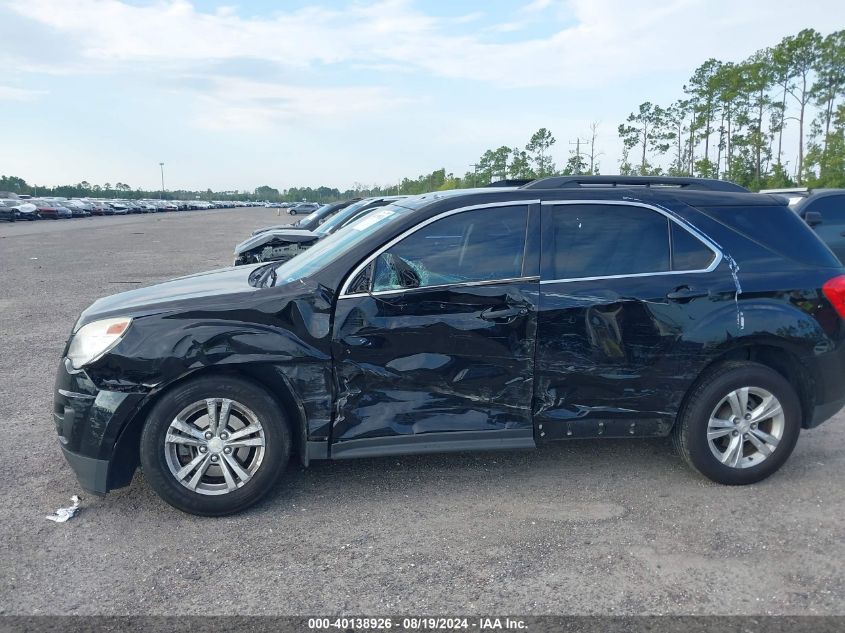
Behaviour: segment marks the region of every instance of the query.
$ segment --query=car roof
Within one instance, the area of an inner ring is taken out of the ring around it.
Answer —
[[[845,195],[845,189],[829,188],[821,188],[817,189],[811,189],[808,194],[793,202],[794,207],[802,207],[807,205],[812,201],[822,197],[826,197],[838,195]]]
[[[521,187],[480,188],[434,192],[411,197],[393,204],[409,209],[436,208],[443,210],[500,202],[539,201],[545,202],[571,200],[641,201],[654,203],[680,201],[691,206],[716,207],[739,206],[784,206],[788,203],[783,196],[737,191],[715,191],[666,187],[613,186],[609,187],[599,187],[542,189]]]

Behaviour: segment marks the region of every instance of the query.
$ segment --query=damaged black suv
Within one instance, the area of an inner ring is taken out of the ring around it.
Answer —
[[[100,299],[80,315],[57,370],[54,417],[62,448],[84,488],[101,494],[129,483],[139,463],[150,485],[169,503],[192,514],[224,515],[250,506],[275,485],[293,453],[302,461],[446,451],[532,448],[553,440],[574,438],[672,436],[682,457],[705,476],[724,484],[750,484],[773,474],[787,460],[801,432],[833,416],[845,404],[845,277],[840,262],[780,197],[749,193],[731,183],[671,178],[555,177],[521,187],[443,192],[398,200],[374,210],[286,262],[254,264],[199,274]]]

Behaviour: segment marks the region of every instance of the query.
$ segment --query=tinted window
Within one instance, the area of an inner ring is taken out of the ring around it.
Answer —
[[[785,205],[769,206],[732,206],[706,207],[700,205],[697,209],[757,244],[781,255],[809,265],[823,267],[840,267],[841,265],[834,255],[825,247],[813,230],[794,212]],[[716,240],[726,248],[733,240],[730,235],[715,235]],[[748,254],[738,248],[734,257],[741,261]]]
[[[824,196],[813,199],[806,203],[802,211],[812,211],[821,213],[823,217],[823,221],[841,222],[845,222],[845,195],[832,195],[828,196]]]
[[[545,254],[544,278],[549,279],[563,279],[620,275],[666,271],[670,270],[668,219],[660,213],[640,207],[632,206],[594,204],[590,205],[564,205],[553,207],[550,212],[550,236],[545,242],[550,252]]]
[[[672,240],[672,269],[681,271],[706,269],[713,261],[715,254],[698,239],[688,231],[673,222],[671,226]]]
[[[527,207],[499,207],[462,212],[439,220],[413,233],[377,258],[373,287],[374,291],[443,285],[466,282],[487,281],[520,277],[522,272],[527,215]]]

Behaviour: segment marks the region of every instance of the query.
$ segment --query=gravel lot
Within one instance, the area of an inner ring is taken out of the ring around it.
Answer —
[[[0,225],[0,392],[5,433],[0,445],[1,543],[0,614],[452,614],[459,613],[568,614],[845,614],[845,420],[843,415],[802,436],[790,461],[775,477],[751,487],[731,488],[709,483],[685,467],[666,441],[581,441],[525,452],[391,458],[316,464],[306,470],[291,464],[286,482],[264,502],[240,516],[209,520],[182,514],[158,500],[139,473],[131,486],[100,498],[84,496],[82,512],[67,524],[55,524],[43,518],[81,490],[61,455],[50,415],[54,372],[63,343],[79,312],[99,296],[230,263],[233,244],[254,228],[279,221],[274,210],[237,209]]]

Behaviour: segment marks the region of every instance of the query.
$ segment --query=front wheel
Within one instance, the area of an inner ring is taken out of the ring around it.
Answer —
[[[282,475],[290,454],[290,433],[284,415],[275,401],[265,390],[250,382],[226,376],[198,378],[179,386],[164,395],[152,410],[142,433],[140,451],[143,472],[153,489],[169,504],[188,513],[209,516],[220,516],[238,512],[254,504],[272,489]]]
[[[688,463],[712,481],[729,485],[751,484],[766,478],[778,470],[789,457],[797,441],[802,419],[800,402],[794,388],[781,374],[766,366],[751,362],[728,362],[714,369],[695,386],[676,423],[673,433],[674,445]]]

